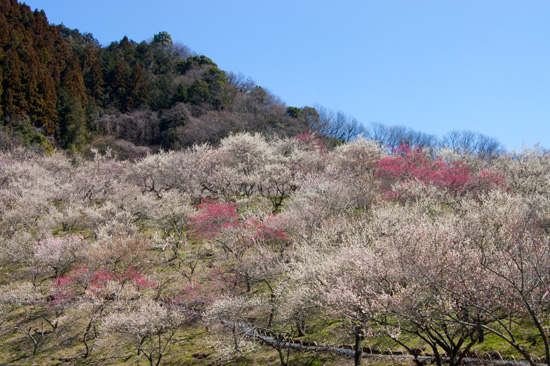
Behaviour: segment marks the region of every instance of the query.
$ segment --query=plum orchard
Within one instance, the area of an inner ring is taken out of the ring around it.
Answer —
[[[90,362],[143,362],[153,365],[178,361],[179,350],[196,341],[187,337],[189,329],[207,327],[214,348],[201,345],[210,361],[222,363],[256,349],[242,330],[260,327],[297,337],[332,337],[334,342],[353,342],[355,349],[383,336],[412,353],[419,344],[435,356],[436,362],[456,365],[490,335],[506,343],[533,366],[539,357],[550,360],[548,333],[550,253],[549,233],[550,213],[550,158],[544,150],[526,150],[518,155],[476,156],[446,150],[430,151],[404,145],[391,150],[362,138],[330,150],[308,133],[294,138],[268,140],[262,136],[245,133],[224,138],[217,147],[202,144],[182,151],[159,152],[136,162],[120,161],[108,153],[87,160],[56,153],[46,156],[22,150],[0,152],[0,316],[1,362],[11,361],[10,350],[17,350],[31,363],[81,358]],[[328,318],[346,331],[327,336],[322,328]],[[283,366],[291,360],[280,342],[272,344]],[[355,365],[361,362],[360,352],[356,352]]]

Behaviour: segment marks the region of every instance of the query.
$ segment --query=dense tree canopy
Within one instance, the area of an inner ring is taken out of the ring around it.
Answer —
[[[275,104],[260,103],[254,106],[255,113],[251,116],[246,105],[256,103],[255,98],[231,83],[225,73],[207,56],[192,55],[186,47],[172,42],[171,35],[164,31],[156,34],[151,42],[136,43],[126,37],[105,47],[101,47],[91,34],[49,24],[44,12],[33,11],[27,6],[11,0],[3,0],[0,5],[0,67],[0,116],[3,126],[13,133],[23,132],[16,120],[26,119],[36,134],[46,136],[59,147],[79,150],[99,137],[107,135],[139,145],[168,148],[188,146],[195,142],[215,141],[237,130],[261,130],[267,133],[303,133],[303,126],[286,115],[284,105],[271,96],[266,97]],[[107,118],[118,124],[120,119],[133,119],[134,112],[152,110],[156,117],[145,122],[150,133],[145,140],[136,140],[122,130],[101,128],[101,121]],[[271,123],[267,120],[284,120],[284,123]]]
[[[171,35],[164,31],[154,35],[151,41],[138,43],[126,37],[102,47],[90,33],[49,24],[43,11],[32,11],[29,7],[14,0],[0,0],[0,114],[1,132],[14,142],[50,152],[54,146],[73,151],[82,151],[88,146],[104,150],[108,147],[119,152],[120,157],[136,157],[136,151],[141,152],[189,147],[196,143],[217,143],[232,133],[245,131],[258,132],[271,136],[294,136],[305,133],[312,133],[336,146],[362,135],[387,146],[397,147],[401,144],[421,146],[427,149],[443,145],[459,152],[477,153],[489,157],[503,151],[498,142],[488,137],[468,131],[453,131],[442,139],[399,126],[387,127],[376,123],[367,128],[343,112],[332,112],[320,106],[288,107],[282,101],[248,78],[221,70],[209,57],[192,53],[187,47],[173,41]]]

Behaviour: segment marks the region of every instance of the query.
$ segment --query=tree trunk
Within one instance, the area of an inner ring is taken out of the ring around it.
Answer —
[[[250,277],[248,273],[249,272],[245,272],[246,291],[248,293],[250,293],[251,289]]]
[[[88,340],[87,337],[92,326],[92,321],[90,321],[87,326],[85,332],[83,336],[83,340],[82,340],[86,348],[85,353],[83,356],[83,358],[87,358],[89,356],[90,352],[89,346],[87,340]]]
[[[437,347],[438,346],[434,344],[430,344],[431,347],[433,352],[436,363],[437,366],[442,366],[442,363],[441,356]]]
[[[305,320],[303,317],[297,320],[296,321],[297,333],[297,337],[300,337],[305,336]]]
[[[354,364],[355,366],[359,366],[361,365],[362,357],[362,342],[364,338],[364,334],[362,329],[361,328],[357,328],[355,334],[355,345]]]
[[[285,361],[285,358],[283,350],[283,346],[280,344],[276,347],[279,357],[280,361],[280,365],[283,366],[288,366],[288,363],[286,359]]]
[[[272,287],[269,282],[265,279],[264,280],[264,281],[267,285],[269,288],[271,293],[270,296],[270,302],[271,304],[270,311],[267,328],[271,328],[276,309],[276,303],[275,305],[276,296]]]

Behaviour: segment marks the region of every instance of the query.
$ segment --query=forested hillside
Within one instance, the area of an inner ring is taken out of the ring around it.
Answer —
[[[195,54],[185,46],[173,41],[168,33],[160,32],[147,41],[136,42],[125,38],[102,47],[91,34],[49,24],[43,11],[33,10],[15,0],[0,0],[0,149],[22,145],[49,152],[56,148],[80,153],[94,147],[104,151],[108,147],[122,159],[136,159],[152,152],[189,147],[196,143],[216,143],[231,133],[247,131],[262,133],[267,136],[295,136],[302,133],[313,133],[333,145],[351,140],[360,134],[387,145],[396,146],[403,143],[427,147],[443,146],[489,155],[503,150],[495,139],[470,132],[451,132],[442,139],[401,127],[387,127],[377,123],[367,127],[342,112],[334,112],[319,106],[291,107],[245,76],[223,71],[208,57]]]
[[[44,11],[34,11],[14,0],[1,0],[0,5],[0,116],[3,127],[3,145],[15,136],[27,143],[33,143],[51,151],[51,144],[67,149],[79,151],[87,144],[116,144],[114,140],[123,140],[127,143],[117,143],[123,154],[143,153],[144,149],[131,149],[135,145],[154,150],[187,147],[196,142],[216,142],[230,133],[244,130],[291,136],[307,131],[316,131],[331,138],[341,141],[354,137],[361,130],[356,122],[339,120],[337,128],[330,121],[324,120],[314,108],[287,108],[283,102],[244,76],[224,72],[208,57],[194,54],[185,46],[172,42],[171,35],[161,31],[149,41],[135,42],[126,38],[102,48],[91,34],[48,24]]]

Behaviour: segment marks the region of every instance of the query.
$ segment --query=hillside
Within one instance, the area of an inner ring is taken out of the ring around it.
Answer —
[[[31,146],[35,149],[50,152],[55,148],[76,152],[89,151],[93,146],[105,152],[108,147],[123,159],[136,159],[154,151],[185,148],[197,143],[216,143],[233,132],[261,132],[267,136],[295,136],[302,133],[313,133],[333,146],[352,139],[361,134],[380,143],[396,147],[403,143],[431,148],[441,146],[486,155],[503,151],[499,142],[492,138],[468,131],[452,131],[442,138],[398,126],[390,127],[379,124],[366,126],[343,112],[333,112],[320,106],[291,107],[245,76],[220,70],[212,59],[194,53],[185,46],[173,41],[167,32],[159,32],[151,40],[138,43],[126,38],[103,47],[91,34],[49,24],[44,11],[33,10],[15,0],[0,0],[0,148],[5,149],[18,145]]]
[[[223,138],[216,148],[205,145],[150,155],[136,162],[121,161],[97,152],[92,160],[56,152],[46,156],[19,149],[0,153],[0,363],[23,365],[164,365],[351,364],[351,358],[322,349],[303,351],[284,347],[287,338],[308,345],[343,345],[349,350],[374,350],[432,357],[434,362],[499,355],[507,359],[526,359],[533,366],[547,358],[548,274],[550,270],[549,200],[550,160],[546,151],[528,150],[517,156],[503,155],[489,159],[444,150],[434,155],[406,145],[391,152],[364,138],[330,149],[309,134],[275,140],[246,133]],[[259,330],[277,341],[268,344],[250,335]]]
[[[11,137],[18,136],[22,142],[33,143],[51,150],[49,144],[71,150],[80,151],[88,144],[111,144],[116,140],[125,140],[127,144],[118,144],[131,150],[131,144],[146,147],[151,150],[180,148],[203,142],[216,142],[230,133],[240,131],[254,131],[272,135],[292,136],[304,132],[316,132],[342,141],[354,137],[361,129],[345,121],[336,128],[327,128],[330,122],[322,120],[314,108],[287,108],[283,102],[244,76],[224,72],[208,57],[194,54],[185,46],[172,42],[171,36],[165,32],[157,33],[150,42],[135,42],[126,38],[102,48],[91,34],[48,24],[44,11],[34,10],[13,0],[1,0],[0,5],[0,64],[2,71],[0,78],[0,113],[4,134],[9,132]],[[8,137],[3,137],[3,145],[8,144]]]
[[[126,38],[102,48],[90,34],[48,24],[45,14],[13,1],[0,0],[1,127],[0,134],[0,363],[16,365],[359,365],[364,362],[451,365],[496,359],[518,365],[550,364],[550,279],[550,152],[537,147],[507,154],[496,140],[473,132],[450,132],[443,139],[402,127],[362,126],[349,116],[319,107],[290,107],[248,79],[220,70],[213,61],[173,42],[165,31],[140,44]],[[388,358],[371,358],[384,352]]]

